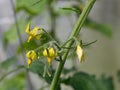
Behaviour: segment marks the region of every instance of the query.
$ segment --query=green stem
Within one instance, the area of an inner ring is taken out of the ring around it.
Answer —
[[[70,36],[69,39],[74,38],[72,37],[77,37],[85,21],[85,20],[87,17],[94,4],[96,0],[89,0],[89,1],[83,10],[79,18],[77,23],[76,23],[74,28],[73,31],[72,31]],[[50,90],[56,90],[57,85],[59,81],[60,76],[63,69],[63,67],[69,52],[69,50],[70,49],[66,50],[65,55],[64,53],[63,58],[64,59],[60,60],[60,62],[55,73],[53,80],[50,87]],[[71,47],[73,43],[73,41],[72,41],[68,43],[67,43],[65,47]]]

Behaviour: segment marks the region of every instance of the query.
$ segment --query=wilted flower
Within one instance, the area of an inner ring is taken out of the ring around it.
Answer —
[[[83,50],[80,45],[77,45],[76,49],[76,53],[80,62],[83,63],[81,62],[85,61],[84,54]]]

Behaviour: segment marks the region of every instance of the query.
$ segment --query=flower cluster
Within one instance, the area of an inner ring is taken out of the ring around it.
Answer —
[[[31,31],[30,28],[30,23],[29,23],[26,28],[25,32],[29,35],[27,42],[29,42],[34,38],[38,40],[41,38],[42,34],[42,28],[36,27],[38,26],[34,27]],[[35,51],[33,50],[28,51],[26,54],[27,59],[28,57],[28,69],[29,67],[32,62],[33,61],[37,59],[38,57]]]
[[[26,28],[25,32],[29,35],[27,42],[30,42],[33,38],[39,40],[41,38],[43,29],[36,26],[37,27],[34,27],[31,31],[30,28],[30,23],[29,23]],[[57,53],[53,47],[49,47],[49,48],[44,49],[43,54],[43,56],[47,57],[48,61],[48,64],[51,65],[52,64],[52,60],[56,57],[57,57]],[[34,50],[31,50],[26,53],[26,57],[28,58],[28,69],[30,65],[34,60],[38,59],[38,56]]]

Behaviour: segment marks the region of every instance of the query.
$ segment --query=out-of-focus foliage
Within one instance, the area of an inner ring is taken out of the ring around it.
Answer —
[[[8,69],[8,68],[13,65],[17,62],[17,58],[18,57],[15,56],[11,57],[4,61],[0,63],[0,68],[4,69]]]
[[[15,75],[11,77],[8,79],[3,80],[3,81],[0,85],[0,90],[26,90],[25,87],[26,87],[25,74],[24,73],[20,73],[20,74]]]
[[[89,19],[87,19],[85,25],[85,26],[90,28],[96,31],[98,31],[104,35],[110,37],[112,36],[112,28],[108,25],[102,23],[98,23],[93,21]]]
[[[36,61],[34,61],[31,65],[29,70],[32,72],[36,73],[42,76],[44,72],[44,63],[38,60]]]
[[[25,82],[26,84],[25,77],[25,72],[22,72],[22,69],[25,67],[21,65],[17,66],[18,62],[17,64],[18,60],[17,62],[17,56],[13,56],[4,61],[0,63],[0,71],[2,71],[2,73],[0,75],[0,90],[25,90],[26,85]],[[19,71],[21,72],[13,74],[14,72],[18,72]],[[8,75],[12,74],[11,75],[11,76]],[[6,78],[7,77],[9,78]]]
[[[30,13],[28,14],[35,16],[33,15],[37,15],[41,12],[44,11],[47,1],[48,0],[41,0],[38,2],[38,0],[16,0],[16,12],[20,12],[22,10],[26,11],[28,13]],[[40,3],[38,4],[34,4],[36,3]]]
[[[43,78],[45,64],[42,62],[38,60],[36,61],[34,61],[31,65],[29,70],[32,72],[37,74],[42,78],[46,80],[46,82],[50,84],[52,80],[52,77],[50,77],[47,75],[44,77]]]
[[[18,35],[16,29],[16,24],[12,24],[14,25],[10,25],[12,26],[4,33],[3,42],[5,46],[8,45],[9,42],[16,42],[18,39]],[[26,30],[25,29],[27,22],[27,18],[26,20],[22,18],[20,18],[19,22],[18,20],[19,29],[20,33],[22,33]]]
[[[67,85],[71,85],[74,89],[75,90],[81,90],[79,89],[84,90],[114,90],[113,82],[112,77],[110,77],[106,78],[101,76],[102,77],[97,79],[95,76],[87,74],[87,73],[82,72],[78,72],[79,73],[75,73],[73,76],[63,80],[62,83],[66,84]]]
[[[118,80],[120,83],[120,69],[117,73]]]
[[[88,17],[85,22],[85,26],[92,29],[93,30],[98,31],[104,35],[108,37],[111,37],[112,35],[112,28],[108,25],[107,25],[104,23],[98,23],[93,21]],[[81,11],[80,7],[76,6],[72,6],[74,7],[64,8],[62,8],[64,11],[65,9],[64,13],[67,13],[65,11],[68,11],[69,11],[69,14],[71,10],[72,11],[77,13],[77,15],[80,15],[82,11]]]
[[[24,42],[23,44],[24,50],[32,50],[36,48],[37,46],[38,48],[38,44],[33,40],[31,41],[28,43],[29,42]],[[22,47],[19,46],[18,49],[18,53],[21,53],[22,51]]]

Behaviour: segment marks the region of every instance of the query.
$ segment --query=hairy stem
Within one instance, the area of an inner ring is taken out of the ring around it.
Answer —
[[[77,37],[85,21],[85,20],[87,17],[94,4],[96,0],[89,0],[89,1],[83,10],[76,24],[75,25],[75,26],[72,32],[71,33],[70,37],[68,38],[70,39],[74,37]],[[64,64],[68,55],[69,51],[69,50],[70,49],[66,50],[65,54],[64,54],[62,59],[59,64],[56,71],[52,82],[50,88],[50,90],[56,90],[57,85],[59,81],[60,76],[64,66]],[[71,47],[73,43],[73,41],[69,41],[71,42],[67,43],[65,47]]]

